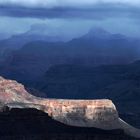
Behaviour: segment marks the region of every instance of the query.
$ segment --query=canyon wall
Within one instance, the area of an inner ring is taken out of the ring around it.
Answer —
[[[19,130],[24,133],[24,130],[26,133],[34,130],[34,124],[38,124],[37,126],[45,132],[52,128],[53,133],[58,135],[65,134],[65,130],[70,129],[68,135],[73,135],[73,132],[76,132],[76,134],[82,133],[83,136],[90,134],[91,135],[87,137],[92,137],[91,133],[96,135],[96,131],[106,133],[107,131],[108,135],[106,135],[111,137],[112,133],[109,134],[110,131],[118,132],[116,131],[119,130],[125,133],[118,134],[118,136],[129,137],[125,135],[128,135],[136,138],[140,138],[140,130],[133,127],[128,124],[119,118],[118,112],[115,106],[111,100],[104,99],[100,100],[73,100],[55,99],[51,99],[39,98],[34,96],[30,94],[26,91],[24,86],[20,84],[15,81],[3,79],[1,76],[0,81],[0,103],[1,127],[5,129],[1,130],[2,135],[11,135],[11,134],[15,135],[19,133]],[[34,120],[41,112],[44,114],[39,117],[39,124]],[[52,124],[43,121],[42,116],[45,116],[45,120],[51,120],[51,122],[56,122]],[[61,133],[55,131],[60,125],[60,129],[58,129]],[[35,115],[32,114],[33,110],[35,110]],[[24,111],[22,110],[31,110],[29,111]],[[12,114],[14,109],[14,115]],[[28,113],[32,113],[29,116]],[[14,124],[15,128],[12,128]],[[92,133],[88,132],[92,130]],[[48,134],[52,134],[49,131]],[[36,132],[38,133],[38,129]],[[13,132],[14,129],[14,134]],[[75,134],[74,137],[75,139]]]

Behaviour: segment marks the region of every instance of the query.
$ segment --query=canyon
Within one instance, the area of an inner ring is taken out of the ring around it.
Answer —
[[[133,127],[125,122],[119,118],[119,114],[115,106],[112,101],[107,99],[97,100],[81,100],[59,99],[51,99],[36,97],[27,92],[24,86],[12,80],[7,80],[2,77],[0,79],[0,126],[4,129],[0,129],[1,139],[10,139],[11,137],[14,139],[29,139],[33,140],[35,139],[39,140],[43,135],[44,139],[65,139],[68,137],[71,139],[76,139],[81,140],[88,136],[88,140],[92,139],[103,139],[101,140],[108,139],[131,139],[140,138],[140,130]],[[37,138],[34,136],[38,134]],[[26,136],[23,138],[24,134]]]

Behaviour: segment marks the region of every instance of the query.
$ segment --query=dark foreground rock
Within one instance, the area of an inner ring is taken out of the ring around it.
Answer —
[[[125,133],[121,130],[113,130],[107,131],[94,128],[73,127],[71,126],[65,125],[59,122],[54,120],[45,113],[41,111],[39,111],[35,109],[16,109],[9,110],[7,106],[0,114],[0,140],[137,140],[124,134]]]

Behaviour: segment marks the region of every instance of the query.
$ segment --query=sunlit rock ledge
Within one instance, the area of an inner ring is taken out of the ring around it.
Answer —
[[[117,110],[115,106],[112,102],[113,101],[105,99],[101,100],[75,100],[53,99],[49,99],[39,98],[34,96],[30,94],[25,90],[24,86],[20,84],[15,81],[9,80],[3,79],[5,78],[0,77],[0,108],[1,112],[3,112],[8,109],[9,110],[16,108],[20,109],[29,108],[40,110],[44,112],[53,119],[66,125],[70,126],[92,128],[98,128],[104,130],[115,130],[119,129],[124,130],[125,133],[133,137],[140,138],[140,130],[133,127],[128,124],[119,118],[119,116]]]

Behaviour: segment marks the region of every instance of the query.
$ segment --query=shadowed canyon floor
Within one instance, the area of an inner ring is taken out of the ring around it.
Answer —
[[[6,110],[0,114],[0,128],[1,126],[0,133],[0,140],[113,140],[135,140],[135,138],[130,137],[124,134],[125,133],[121,130],[113,130],[107,131],[99,129],[91,128],[80,127],[76,127],[65,125],[54,120],[45,113],[41,111],[39,111],[35,109],[13,109],[10,111]]]
[[[55,139],[62,140],[66,139],[83,140],[87,139],[92,140],[96,139],[97,140],[104,140],[108,139],[109,140],[113,139],[120,140],[122,139],[127,140],[131,139],[140,138],[140,130],[133,127],[128,124],[119,118],[119,116],[115,106],[110,100],[73,100],[51,99],[46,99],[40,98],[33,96],[26,91],[23,85],[11,80],[7,80],[1,77],[0,80],[0,127],[1,125],[0,134],[1,140],[9,140],[13,139],[14,140],[18,139],[18,140],[22,139],[27,140],[42,140],[49,139],[47,140]]]

